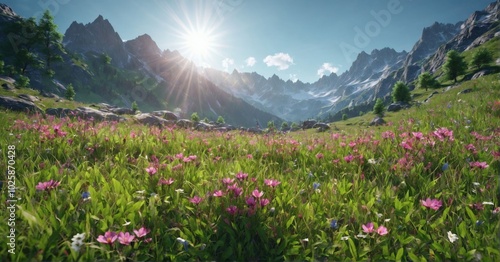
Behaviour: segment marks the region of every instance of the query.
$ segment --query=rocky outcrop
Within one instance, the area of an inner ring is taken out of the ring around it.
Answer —
[[[78,107],[77,109],[73,110],[65,108],[49,108],[44,111],[48,115],[52,115],[58,117],[79,117],[83,119],[89,120],[102,121],[123,121],[126,119],[113,113],[105,112],[92,108],[88,107]]]
[[[165,110],[161,110],[159,111],[153,111],[151,114],[162,118],[167,120],[176,121],[179,119],[177,115],[174,113],[170,111]]]
[[[315,124],[316,126],[317,122],[316,120],[307,120],[303,122],[302,125],[302,129],[310,129],[314,127]]]
[[[328,124],[324,123],[316,123],[313,127],[313,128],[317,129],[318,132],[323,132],[330,129],[330,126]]]
[[[0,106],[9,109],[9,110],[26,112],[33,113],[39,113],[43,112],[41,109],[32,102],[21,99],[5,96],[0,96]]]
[[[396,102],[391,104],[387,107],[387,111],[390,112],[396,112],[410,107],[410,104],[409,104],[405,102]]]
[[[386,124],[386,122],[383,118],[379,117],[374,118],[372,121],[371,121],[369,125],[372,126],[378,126]]]
[[[24,94],[22,94],[18,96],[20,98],[27,101],[32,102],[37,102],[41,100],[38,97],[30,95]]]
[[[171,126],[175,124],[175,122],[174,121],[170,121],[154,115],[147,113],[143,113],[134,116],[134,119],[139,123],[147,125],[160,126]]]

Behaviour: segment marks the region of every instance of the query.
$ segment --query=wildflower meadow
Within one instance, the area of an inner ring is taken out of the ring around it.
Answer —
[[[202,132],[174,127],[149,127],[127,122],[95,122],[74,118],[54,118],[49,116],[4,112],[0,115],[2,147],[1,169],[7,173],[8,150],[15,151],[15,213],[0,212],[2,245],[0,256],[2,261],[259,261],[500,261],[500,209],[499,205],[500,143],[500,82],[497,74],[467,83],[436,96],[427,104],[387,115],[388,124],[382,127],[346,126],[319,134],[310,130],[287,133],[254,134],[243,131],[219,132]],[[8,206],[8,182],[3,181],[1,199],[6,211]],[[7,242],[13,229],[15,235],[13,248]],[[472,88],[472,93],[456,95],[464,88]],[[15,226],[6,226],[11,216]]]

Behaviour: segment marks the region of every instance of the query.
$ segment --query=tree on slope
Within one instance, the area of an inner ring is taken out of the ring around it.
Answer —
[[[423,73],[419,75],[417,86],[420,88],[425,89],[427,92],[428,88],[435,88],[439,86],[439,83],[434,79],[430,73],[426,72]]]
[[[57,26],[54,22],[54,18],[47,9],[44,13],[38,24],[38,29],[40,41],[42,45],[41,51],[45,58],[45,67],[49,75],[54,73],[51,69],[51,63],[53,62],[62,61],[62,58],[59,54],[63,49],[61,42],[62,40],[62,36],[57,30]]]
[[[373,112],[377,115],[381,117],[382,117],[385,110],[385,107],[382,99],[381,98],[377,98],[375,105],[374,104]]]
[[[460,53],[454,50],[450,50],[447,54],[446,59],[446,61],[443,67],[445,72],[445,74],[448,80],[454,80],[455,84],[457,81],[457,77],[464,74],[466,69],[467,69],[467,65],[464,59],[460,54]]]
[[[494,59],[491,53],[485,48],[479,48],[473,55],[472,57],[471,66],[475,66],[477,69],[481,69],[484,65],[486,65],[492,62]]]
[[[410,91],[407,85],[401,81],[399,81],[394,85],[392,94],[393,100],[393,102],[410,102],[411,100],[411,96]]]

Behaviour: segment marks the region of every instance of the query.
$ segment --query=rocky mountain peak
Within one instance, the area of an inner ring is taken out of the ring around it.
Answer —
[[[161,56],[161,51],[154,40],[148,34],[144,34],[132,40],[125,42],[125,46],[128,51],[134,54],[140,58],[145,58],[145,59],[157,57]]]
[[[14,12],[12,8],[6,5],[7,4],[0,3],[0,21],[10,21],[18,17],[18,15]]]

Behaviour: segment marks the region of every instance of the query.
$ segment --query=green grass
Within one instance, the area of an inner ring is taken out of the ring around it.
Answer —
[[[2,141],[0,169],[7,173],[9,159],[14,159],[7,146],[15,146],[15,196],[18,200],[15,211],[16,254],[11,254],[2,246],[0,257],[1,261],[114,261],[118,260],[143,261],[305,260],[310,261],[445,261],[500,260],[499,216],[500,128],[500,82],[498,74],[463,83],[458,87],[434,96],[429,103],[396,113],[386,113],[387,126],[367,128],[366,123],[374,117],[372,113],[333,124],[339,129],[324,133],[305,131],[286,134],[257,135],[239,132],[219,133],[167,128],[159,129],[127,123],[98,123],[6,112],[0,113],[0,120],[5,126],[0,132]],[[97,239],[107,231],[132,233],[143,226],[151,232],[126,246],[116,241],[111,245],[100,243]],[[436,210],[424,207],[420,202],[428,198],[440,200],[443,205]],[[71,249],[72,237],[79,233],[86,233],[79,251]],[[362,228],[372,221],[375,229],[388,228],[388,234],[364,233]],[[51,180],[61,184],[52,190],[36,190],[37,184]],[[9,198],[5,177],[0,199],[4,204]],[[0,225],[0,235],[8,237],[10,228],[5,222]],[[265,184],[269,178],[281,182],[275,188]],[[456,93],[466,88],[473,88],[473,92],[461,96]],[[8,221],[8,212],[0,212],[0,220]],[[449,241],[448,232],[459,238],[454,242]],[[250,200],[255,190],[263,195]],[[212,196],[218,189],[224,194],[220,197]],[[81,198],[83,193],[90,193],[90,199]],[[235,180],[224,185],[224,178]],[[417,91],[424,99],[428,93]],[[158,184],[173,179],[171,184]],[[203,200],[195,204],[195,196]]]

